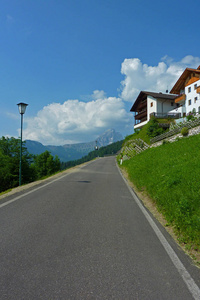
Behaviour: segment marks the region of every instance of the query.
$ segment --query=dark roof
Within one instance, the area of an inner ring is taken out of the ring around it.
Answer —
[[[181,89],[184,89],[185,85],[185,82],[188,77],[191,73],[200,74],[200,65],[197,69],[187,68],[186,68],[175,84],[171,90],[170,93],[175,93],[179,94]]]
[[[137,107],[138,103],[145,99],[148,95],[153,97],[157,99],[159,99],[174,100],[177,96],[178,95],[170,94],[159,93],[155,92],[141,91],[134,103],[130,111],[135,111]]]

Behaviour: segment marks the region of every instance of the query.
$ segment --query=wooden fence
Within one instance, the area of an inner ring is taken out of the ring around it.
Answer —
[[[135,139],[127,141],[123,147],[121,151],[122,154],[123,152],[123,158],[124,160],[129,159],[134,156],[149,148],[149,145],[143,141],[143,140],[139,138],[140,139]]]

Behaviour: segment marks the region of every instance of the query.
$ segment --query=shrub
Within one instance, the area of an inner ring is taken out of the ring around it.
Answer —
[[[183,127],[181,131],[181,133],[183,136],[187,136],[189,132],[188,128],[187,127]]]
[[[139,134],[140,130],[141,129],[136,129],[133,131],[137,134]]]
[[[196,110],[197,109],[193,108],[192,113],[195,117],[196,114]]]
[[[167,140],[163,140],[162,145],[165,145],[171,143]]]
[[[192,121],[195,120],[194,114],[191,112],[190,111],[186,117],[187,121],[191,121],[190,120]]]
[[[147,135],[151,138],[152,138],[161,134],[165,132],[165,130],[159,126],[159,122],[158,121],[155,117],[152,117],[148,123],[147,126],[148,124],[147,129]]]

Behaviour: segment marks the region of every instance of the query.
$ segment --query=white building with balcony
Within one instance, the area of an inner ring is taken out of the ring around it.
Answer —
[[[141,91],[134,103],[130,111],[135,112],[135,122],[134,129],[139,129],[143,127],[150,119],[152,115],[153,115],[160,118],[166,118],[170,117],[175,118],[181,117],[179,113],[179,112],[172,113],[171,110],[176,108],[178,106],[175,102],[176,95],[160,93],[151,92],[145,91]]]
[[[186,115],[192,112],[196,112],[200,113],[200,66],[196,69],[186,68],[171,90],[170,93],[174,94],[178,94],[177,98],[175,98],[175,103],[179,106],[177,112],[178,110],[182,111],[183,117],[185,112]]]

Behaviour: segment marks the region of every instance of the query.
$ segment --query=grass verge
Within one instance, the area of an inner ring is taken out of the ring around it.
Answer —
[[[199,178],[200,170],[200,135],[196,135],[188,138],[185,138],[173,143],[165,144],[159,147],[149,149],[127,161],[123,161],[123,167],[127,171],[129,178],[134,184],[139,191],[144,191],[150,197],[157,207],[158,211],[162,213],[167,221],[166,225],[173,226],[178,237],[179,242],[184,244],[187,249],[193,251],[194,256],[197,257],[200,263],[199,255],[200,253],[200,182]]]

